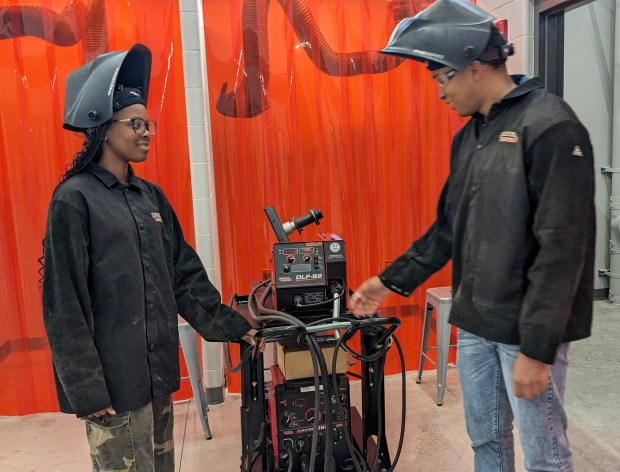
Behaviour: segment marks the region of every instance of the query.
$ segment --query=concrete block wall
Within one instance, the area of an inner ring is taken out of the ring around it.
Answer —
[[[499,20],[508,19],[508,40],[513,43],[515,50],[515,55],[508,60],[508,69],[511,74],[522,73],[532,76],[535,70],[535,42],[534,38],[535,28],[535,19],[534,0],[485,0],[476,2],[477,4],[492,14]]]

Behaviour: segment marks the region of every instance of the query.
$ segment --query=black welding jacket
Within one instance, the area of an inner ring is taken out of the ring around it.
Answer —
[[[453,301],[449,322],[460,328],[491,341],[517,345],[525,356],[551,364],[559,343],[589,337],[592,320],[593,271],[595,232],[593,157],[588,134],[568,105],[558,97],[544,90],[539,79],[530,79],[511,91],[503,100],[493,106],[486,122],[481,116],[475,116],[456,134],[452,145],[450,173],[439,202],[436,221],[426,233],[379,276],[387,288],[406,296],[451,258],[453,262]]]
[[[177,314],[181,314],[205,339],[212,341],[234,341],[247,332],[251,327],[238,313],[221,303],[220,294],[211,283],[197,254],[185,241],[176,215],[160,188],[131,174],[129,185],[122,185],[114,175],[99,166],[91,164],[88,169],[68,179],[55,194],[49,208],[44,252],[43,315],[56,375],[58,396],[61,410],[81,417],[111,406],[119,412],[136,409],[154,399],[179,389],[179,346]]]

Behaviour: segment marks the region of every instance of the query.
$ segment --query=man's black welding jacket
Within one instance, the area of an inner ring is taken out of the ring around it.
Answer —
[[[439,202],[436,221],[426,233],[380,275],[385,286],[402,295],[408,295],[449,260],[453,260],[453,299],[449,323],[491,341],[517,345],[525,356],[550,364],[560,343],[589,337],[592,320],[593,272],[595,229],[593,158],[588,134],[566,102],[543,89],[540,79],[530,79],[521,84],[493,106],[486,122],[481,115],[473,116],[453,139],[450,172]]]

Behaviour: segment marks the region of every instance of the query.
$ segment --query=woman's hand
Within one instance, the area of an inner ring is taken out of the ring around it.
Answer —
[[[116,415],[116,411],[110,406],[108,407],[103,409],[89,415],[87,415],[88,418],[99,417],[100,417],[104,416],[108,414],[112,415]]]
[[[251,328],[241,339],[255,348],[259,352],[263,352],[265,348],[266,343],[264,338],[262,338],[257,342],[255,336],[257,332],[255,328]]]

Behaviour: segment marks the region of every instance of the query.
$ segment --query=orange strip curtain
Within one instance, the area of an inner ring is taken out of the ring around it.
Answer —
[[[262,208],[273,204],[283,221],[306,213],[310,207],[321,208],[325,216],[319,228],[309,227],[291,240],[312,240],[316,231],[335,232],[347,242],[349,286],[353,288],[399,255],[433,221],[437,198],[448,171],[450,137],[463,122],[437,100],[437,92],[423,67],[411,62],[388,62],[385,72],[375,73],[368,54],[361,61],[362,73],[353,74],[341,61],[336,69],[323,63],[316,33],[305,40],[299,14],[310,15],[323,40],[333,54],[374,51],[384,46],[395,24],[395,11],[400,8],[414,13],[426,5],[406,0],[323,0],[291,1],[203,0],[213,149],[218,208],[220,252],[224,300],[232,293],[248,294],[251,282],[261,278],[270,265],[271,246],[276,241]],[[69,72],[104,51],[127,49],[137,41],[146,44],[153,51],[153,71],[149,101],[150,118],[159,122],[159,132],[148,161],[138,169],[139,174],[161,185],[173,203],[189,240],[194,240],[178,11],[177,2],[89,0],[0,1],[0,88],[0,380],[0,416],[57,410],[51,365],[41,318],[38,265],[48,202],[60,175],[82,142],[79,137],[61,128],[65,79]],[[385,306],[397,306],[404,323],[398,334],[406,346],[407,369],[416,368],[424,288],[449,284],[449,269],[444,269],[407,300],[391,295]],[[249,105],[240,84],[254,73],[258,76],[260,102]],[[269,34],[247,58],[242,25],[246,24],[246,35],[266,30]],[[252,117],[232,117],[225,100],[217,106],[225,82],[224,100],[232,91],[237,114],[251,109]],[[21,8],[31,36],[19,35],[19,23],[5,24]],[[228,381],[232,390],[239,390],[238,378]],[[388,360],[388,373],[395,370],[394,359]],[[264,23],[248,28],[258,16]],[[178,398],[187,397],[188,385]]]
[[[439,101],[436,87],[423,66],[408,60],[397,65],[393,58],[384,66],[385,72],[376,73],[371,52],[385,46],[394,27],[396,16],[404,11],[412,15],[428,4],[411,1],[359,0],[226,0],[203,0],[213,148],[217,196],[223,291],[225,300],[230,293],[248,294],[251,281],[259,281],[270,266],[271,249],[276,239],[262,208],[273,204],[283,222],[308,212],[309,208],[320,208],[325,216],[319,227],[307,227],[302,235],[291,235],[291,240],[314,240],[316,231],[334,232],[347,242],[348,286],[354,288],[402,253],[434,220],[437,200],[449,169],[449,145],[452,134],[464,123]],[[417,368],[425,287],[450,285],[449,268],[445,268],[407,299],[392,295],[384,305],[401,307],[397,311],[404,321],[398,336],[406,346],[407,369]],[[350,66],[362,51],[361,73]],[[345,58],[338,66],[328,65],[334,54]],[[229,382],[232,391],[240,388],[237,377]],[[395,372],[395,361],[389,358],[387,372]]]
[[[158,133],[147,162],[137,169],[138,174],[161,185],[176,209],[188,240],[193,241],[193,224],[178,2],[78,0],[46,0],[40,1],[0,0],[0,181],[0,415],[20,415],[57,409],[50,354],[47,346],[42,320],[37,258],[41,257],[47,208],[53,190],[65,168],[82,145],[79,135],[62,129],[66,77],[73,70],[102,52],[127,49],[137,41],[147,45],[153,52],[153,66],[148,108],[150,119],[159,122]],[[181,397],[190,390],[186,381]]]

